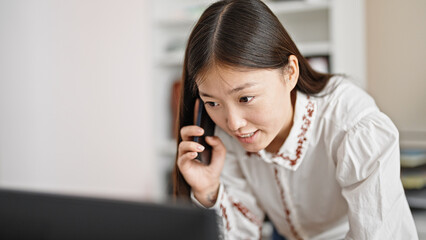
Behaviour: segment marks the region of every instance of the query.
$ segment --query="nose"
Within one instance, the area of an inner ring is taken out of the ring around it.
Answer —
[[[228,127],[231,131],[235,132],[244,127],[245,125],[246,127],[247,122],[243,116],[242,114],[235,110],[233,111],[228,111],[227,117],[226,119]]]

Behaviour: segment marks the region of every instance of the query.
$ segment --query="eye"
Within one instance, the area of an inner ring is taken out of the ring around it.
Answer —
[[[245,97],[241,97],[239,100],[239,102],[247,103],[251,101],[253,98],[254,100],[254,96],[243,96]]]
[[[219,104],[218,103],[214,102],[209,101],[211,102],[205,102],[205,104],[211,107],[215,107]]]

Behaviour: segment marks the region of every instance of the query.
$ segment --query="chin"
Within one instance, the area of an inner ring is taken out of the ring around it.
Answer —
[[[264,149],[266,147],[258,146],[260,145],[256,145],[250,144],[252,145],[242,145],[243,148],[248,152],[258,152]]]

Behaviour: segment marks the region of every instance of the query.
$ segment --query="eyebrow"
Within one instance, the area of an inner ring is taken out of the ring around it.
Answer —
[[[228,90],[228,94],[233,94],[233,93],[241,91],[247,88],[253,87],[254,86],[258,84],[254,82],[248,82],[250,83],[246,83],[239,86],[235,88],[230,90],[229,92]],[[214,98],[213,96],[206,93],[200,91],[199,93],[200,95],[201,96]]]

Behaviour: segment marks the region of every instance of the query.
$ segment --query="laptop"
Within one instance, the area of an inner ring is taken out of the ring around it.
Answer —
[[[6,189],[0,189],[0,239],[79,239],[83,240],[90,239],[134,239],[143,240],[147,239],[164,240],[176,239],[195,240],[218,240],[217,216],[213,210],[202,209],[191,205],[124,201],[107,199],[23,191]]]

